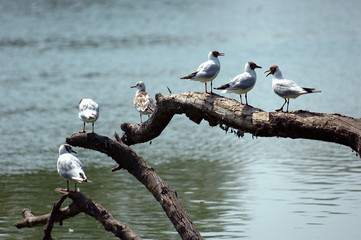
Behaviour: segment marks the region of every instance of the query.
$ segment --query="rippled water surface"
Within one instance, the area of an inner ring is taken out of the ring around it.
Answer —
[[[217,50],[227,54],[220,59],[222,68],[213,85],[221,85],[242,71],[246,61],[253,61],[264,68],[257,70],[258,78],[256,86],[248,95],[249,103],[266,111],[273,111],[284,102],[271,91],[271,78],[265,78],[263,72],[275,63],[279,65],[285,77],[294,80],[303,86],[319,88],[323,93],[304,96],[290,102],[290,110],[304,109],[317,112],[336,113],[361,118],[360,97],[361,56],[360,1],[355,1],[261,1],[134,1],[0,0],[0,190],[0,239],[42,239],[42,227],[18,230],[13,226],[21,217],[22,207],[30,208],[38,215],[48,213],[60,197],[53,189],[65,186],[65,181],[55,172],[59,145],[69,136],[83,128],[77,117],[77,104],[82,97],[91,97],[100,104],[102,112],[94,128],[98,134],[112,137],[115,131],[121,133],[119,126],[124,122],[138,122],[139,116],[131,104],[135,91],[129,87],[140,80],[145,81],[149,94],[168,93],[167,86],[174,92],[203,91],[204,84],[178,79],[195,70],[199,63],[205,61],[209,50]],[[350,148],[336,144],[316,141],[273,138],[254,138],[247,134],[240,139],[231,133],[226,133],[218,127],[212,128],[205,121],[198,125],[190,121],[184,116],[175,116],[161,136],[149,143],[132,146],[177,193],[182,204],[205,239],[359,239],[361,215],[361,161]],[[178,235],[158,203],[147,190],[124,170],[112,174],[113,160],[99,153],[83,149],[76,149],[88,176],[95,183],[79,186],[85,195],[101,204],[144,239],[179,239]],[[54,227],[52,235],[54,239],[115,239],[112,234],[104,231],[102,225],[85,215],[80,215]]]

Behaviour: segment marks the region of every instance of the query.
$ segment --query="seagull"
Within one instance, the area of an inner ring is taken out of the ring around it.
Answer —
[[[220,70],[220,62],[218,58],[218,56],[224,56],[224,53],[221,53],[217,51],[210,51],[208,55],[208,61],[207,61],[203,63],[198,67],[197,71],[192,73],[187,76],[180,78],[181,79],[190,79],[196,81],[204,82],[205,84],[205,92],[208,93],[207,90],[207,82],[211,81],[211,94],[213,93],[212,90],[212,82],[217,76]]]
[[[81,99],[79,103],[79,111],[78,115],[79,119],[83,121],[84,123],[82,132],[85,133],[85,124],[88,123],[92,123],[92,133],[94,133],[94,124],[97,119],[98,119],[99,115],[99,105],[91,99],[89,99],[83,98],[85,99]]]
[[[150,95],[145,91],[145,85],[143,81],[138,81],[135,86],[131,86],[131,88],[136,88],[138,89],[135,95],[135,97],[133,101],[133,104],[134,106],[140,114],[140,121],[142,124],[142,115],[148,115],[148,116],[154,112],[154,102]]]
[[[291,80],[284,79],[281,72],[280,68],[276,65],[272,65],[269,70],[265,71],[265,73],[269,72],[266,76],[266,77],[271,74],[273,75],[272,86],[274,92],[279,96],[285,99],[285,101],[281,108],[276,110],[278,113],[278,111],[282,111],[283,113],[283,108],[286,103],[287,103],[287,111],[285,112],[288,112],[289,102],[290,98],[294,99],[301,95],[311,93],[320,93],[321,91],[316,90],[313,88],[309,88],[301,87]]]
[[[87,179],[87,178],[83,169],[83,166],[79,159],[72,155],[71,153],[76,153],[71,147],[69,144],[62,144],[59,148],[59,156],[57,162],[57,168],[59,175],[65,178],[67,183],[67,187],[66,192],[69,192],[69,180],[71,180],[75,181],[75,188],[74,192],[77,192],[76,183],[77,182],[81,183],[82,182],[92,182],[91,180]]]
[[[241,104],[243,104],[242,101],[242,94],[245,94],[246,104],[248,107],[247,92],[248,92],[253,88],[256,82],[257,77],[256,75],[255,68],[261,68],[263,67],[259,66],[253,62],[247,62],[245,65],[245,71],[242,73],[234,77],[231,81],[226,84],[225,84],[220,87],[214,89],[220,90],[224,90],[220,93],[232,93],[239,94],[240,96]]]

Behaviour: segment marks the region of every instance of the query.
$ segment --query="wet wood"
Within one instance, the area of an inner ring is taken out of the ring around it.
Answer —
[[[81,192],[70,192],[63,196],[62,197],[54,208],[51,214],[47,214],[39,216],[35,216],[30,209],[23,209],[23,216],[25,218],[14,225],[18,228],[41,226],[45,225],[49,223],[45,231],[44,239],[49,239],[52,226],[53,222],[61,222],[69,218],[73,217],[82,212],[96,219],[104,226],[105,230],[112,232],[115,236],[121,239],[128,240],[141,240],[128,226],[118,221],[115,217],[99,204],[90,199],[86,198]],[[60,209],[60,204],[68,197],[72,199],[72,203],[67,207]]]
[[[160,135],[175,114],[185,114],[188,118],[194,122],[199,123],[203,120],[209,121],[210,126],[220,126],[223,130],[234,129],[238,136],[242,136],[246,132],[255,136],[270,137],[301,138],[332,142],[342,144],[350,147],[360,155],[361,153],[361,119],[354,118],[337,114],[316,113],[302,110],[287,113],[279,112],[266,112],[260,109],[249,106],[242,105],[236,100],[220,96],[216,94],[211,95],[203,93],[193,92],[185,92],[187,93],[165,95],[159,94],[156,95],[157,105],[153,114],[149,120],[140,124],[135,124],[125,123],[120,126],[124,132],[120,140],[129,145],[150,141]]]

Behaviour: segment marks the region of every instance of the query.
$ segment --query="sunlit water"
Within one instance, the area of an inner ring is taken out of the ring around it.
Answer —
[[[52,206],[60,197],[53,189],[65,186],[65,181],[55,172],[59,145],[69,136],[83,128],[77,117],[77,104],[82,97],[91,97],[101,105],[100,117],[95,126],[96,133],[112,137],[115,131],[121,133],[119,125],[124,122],[137,122],[140,116],[131,105],[135,92],[129,87],[139,80],[145,81],[149,93],[168,93],[167,86],[174,92],[204,91],[204,84],[178,79],[195,70],[199,63],[205,61],[209,50],[219,50],[227,55],[220,58],[222,69],[213,85],[220,85],[242,71],[246,61],[252,60],[264,68],[257,71],[258,79],[256,86],[248,95],[250,104],[266,111],[273,111],[284,102],[271,91],[271,77],[265,78],[263,72],[274,64],[279,64],[285,77],[297,81],[301,86],[319,88],[323,93],[304,96],[290,102],[290,110],[304,109],[317,112],[338,113],[361,118],[360,95],[361,58],[360,1],[271,1],[35,1],[11,1],[1,0],[0,5],[0,164],[0,239],[39,239],[43,236],[42,227],[18,230],[13,226],[21,217],[22,207],[30,208],[38,215],[50,212]],[[196,125],[184,116],[176,116],[160,137],[149,143],[132,146],[178,194],[180,201],[205,239],[359,239],[361,214],[361,161],[347,146],[316,141],[273,138],[254,138],[247,134],[240,139],[231,133],[226,133],[218,127],[212,128],[206,123]],[[114,162],[103,154],[83,149],[76,149],[88,176],[95,183],[79,186],[85,195],[101,204],[145,239],[180,239],[160,206],[147,190],[125,171],[111,173]],[[88,216],[80,215],[54,227],[53,239],[114,239],[113,235]],[[237,95],[227,95],[237,99]]]

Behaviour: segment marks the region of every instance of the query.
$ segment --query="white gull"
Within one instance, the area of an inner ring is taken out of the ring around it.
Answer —
[[[204,82],[205,84],[205,91],[207,94],[207,82],[211,82],[211,94],[213,93],[212,91],[213,85],[212,87],[212,82],[217,76],[220,70],[220,62],[218,58],[218,56],[224,56],[224,53],[221,53],[217,51],[210,51],[208,55],[208,61],[207,61],[203,63],[198,67],[197,71],[192,73],[187,76],[180,78],[183,79],[188,79],[196,81]]]
[[[287,108],[286,112],[288,112],[290,98],[294,99],[301,95],[311,93],[317,93],[322,92],[314,89],[315,88],[310,88],[300,87],[298,84],[291,80],[284,79],[282,75],[282,73],[280,69],[277,65],[272,65],[269,70],[265,71],[265,73],[269,72],[266,76],[266,77],[271,74],[273,75],[272,84],[273,91],[279,96],[285,99],[285,101],[281,108],[276,110],[277,111],[283,111],[283,107],[287,102]]]
[[[72,153],[76,153],[71,147],[69,144],[62,144],[59,148],[59,156],[57,162],[57,168],[59,175],[65,178],[67,183],[67,187],[66,191],[69,192],[69,180],[71,180],[75,181],[75,192],[77,191],[76,182],[92,182],[91,180],[87,179],[87,178],[83,169],[83,166],[80,160],[71,154]]]
[[[225,84],[220,87],[214,89],[220,90],[224,90],[220,93],[232,93],[239,94],[240,96],[241,104],[243,104],[242,101],[242,94],[245,94],[246,104],[247,105],[248,105],[247,94],[254,86],[256,82],[257,77],[256,75],[255,68],[262,68],[253,62],[248,62],[245,64],[245,68],[244,72],[234,77],[231,81],[226,84]]]
[[[84,122],[83,129],[83,133],[85,133],[85,124],[88,123],[92,123],[92,133],[94,133],[94,124],[97,119],[98,119],[99,115],[99,106],[96,102],[91,99],[89,99],[83,98],[85,99],[81,99],[79,103],[79,111],[78,115],[79,119],[83,121]]]

